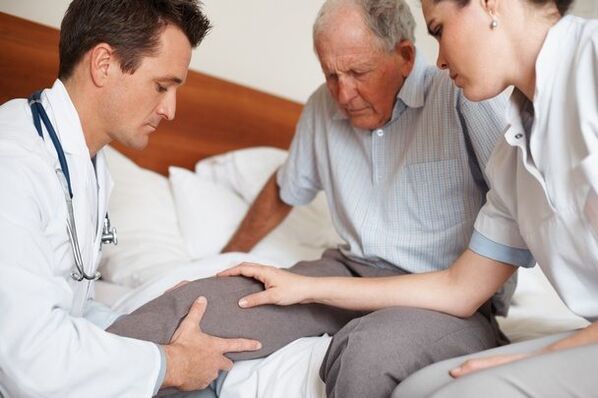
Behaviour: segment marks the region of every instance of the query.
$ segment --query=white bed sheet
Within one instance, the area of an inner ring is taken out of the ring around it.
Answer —
[[[111,200],[110,212],[121,232],[122,244],[115,248],[106,247],[101,270],[107,279],[98,281],[96,288],[96,298],[121,313],[128,313],[161,294],[180,281],[213,276],[217,272],[244,261],[251,261],[288,267],[298,261],[318,258],[326,246],[337,239],[329,223],[324,198],[320,198],[309,208],[296,209],[282,226],[277,228],[253,250],[252,254],[240,253],[216,254],[216,243],[201,242],[207,247],[214,246],[214,254],[197,260],[191,260],[191,254],[183,250],[190,243],[179,230],[177,217],[186,217],[185,210],[181,215],[180,199],[193,201],[190,207],[203,205],[201,200],[214,193],[204,189],[196,196],[188,195],[186,190],[179,190],[178,201],[174,201],[167,178],[140,168],[114,150],[109,150],[108,157],[110,169],[115,176],[116,183]],[[324,397],[324,387],[318,375],[319,367],[330,341],[330,336],[299,339],[266,358],[236,363],[224,382],[221,394],[224,398],[309,397]],[[587,322],[571,313],[563,304],[537,267],[531,270],[520,270],[518,285],[508,318],[498,318],[503,330],[514,342],[583,327]],[[230,190],[230,195],[241,197],[250,204],[260,187],[286,155],[279,150],[264,148],[253,148],[218,156],[198,163],[196,170],[197,176],[220,184]],[[195,222],[198,228],[215,228],[219,225],[216,213],[212,220],[210,212],[203,212],[207,215]]]

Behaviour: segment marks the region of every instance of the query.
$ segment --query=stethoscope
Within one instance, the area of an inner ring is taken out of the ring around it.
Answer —
[[[100,271],[90,275],[86,273],[79,245],[72,202],[73,194],[68,166],[62,146],[45,110],[41,101],[41,91],[37,91],[31,95],[28,101],[31,108],[33,118],[33,122],[39,136],[44,139],[41,123],[43,123],[50,137],[57,154],[60,165],[60,169],[55,170],[64,190],[68,213],[67,226],[67,234],[70,242],[74,257],[76,270],[70,273],[73,280],[78,281],[86,280],[90,281],[99,279],[101,276]],[[101,244],[118,244],[116,232],[116,228],[111,227],[110,220],[107,212],[103,224],[101,240]]]

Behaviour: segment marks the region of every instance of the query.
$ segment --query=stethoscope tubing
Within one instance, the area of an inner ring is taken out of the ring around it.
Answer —
[[[44,108],[41,102],[41,91],[36,91],[28,100],[32,112],[33,122],[39,136],[44,140],[42,125],[42,121],[46,128],[56,152],[60,165],[60,170],[56,171],[61,173],[66,182],[66,190],[63,182],[59,181],[65,190],[65,198],[67,205],[68,216],[67,223],[67,232],[73,253],[76,270],[71,273],[71,277],[76,281],[81,281],[86,280],[90,281],[99,279],[101,275],[98,271],[91,275],[86,273],[79,245],[72,202],[73,194],[69,170],[63,148]]]

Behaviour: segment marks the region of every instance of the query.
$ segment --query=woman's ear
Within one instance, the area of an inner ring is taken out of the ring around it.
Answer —
[[[492,19],[496,19],[498,17],[499,13],[499,4],[501,0],[477,0],[480,1],[483,9],[489,14]]]

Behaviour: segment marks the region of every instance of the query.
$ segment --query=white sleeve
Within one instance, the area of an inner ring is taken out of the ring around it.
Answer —
[[[497,144],[487,165],[486,169],[491,185],[486,197],[486,202],[479,212],[474,225],[475,230],[469,248],[479,254],[492,259],[518,266],[533,266],[533,257],[529,251],[519,229],[517,221],[513,216],[513,209],[515,205],[514,193],[499,192],[494,185],[500,185],[500,180],[505,177],[505,173],[514,173],[512,162],[512,148],[502,139]]]
[[[160,372],[161,358],[158,347],[152,343],[129,339],[110,334],[83,318],[72,317],[69,312],[72,305],[73,293],[66,280],[68,272],[57,270],[58,259],[48,238],[52,233],[43,219],[44,201],[52,204],[50,192],[44,192],[44,178],[51,174],[40,169],[48,167],[39,163],[39,159],[23,153],[19,156],[7,154],[0,146],[0,185],[4,187],[0,200],[0,312],[0,383],[10,396],[79,397],[151,397]]]
[[[487,201],[478,214],[474,227],[474,231],[469,245],[469,249],[485,257],[498,261],[516,266],[529,267],[534,266],[534,259],[520,235],[518,224],[510,215],[506,209],[501,203],[496,192],[491,189],[487,195]]]

